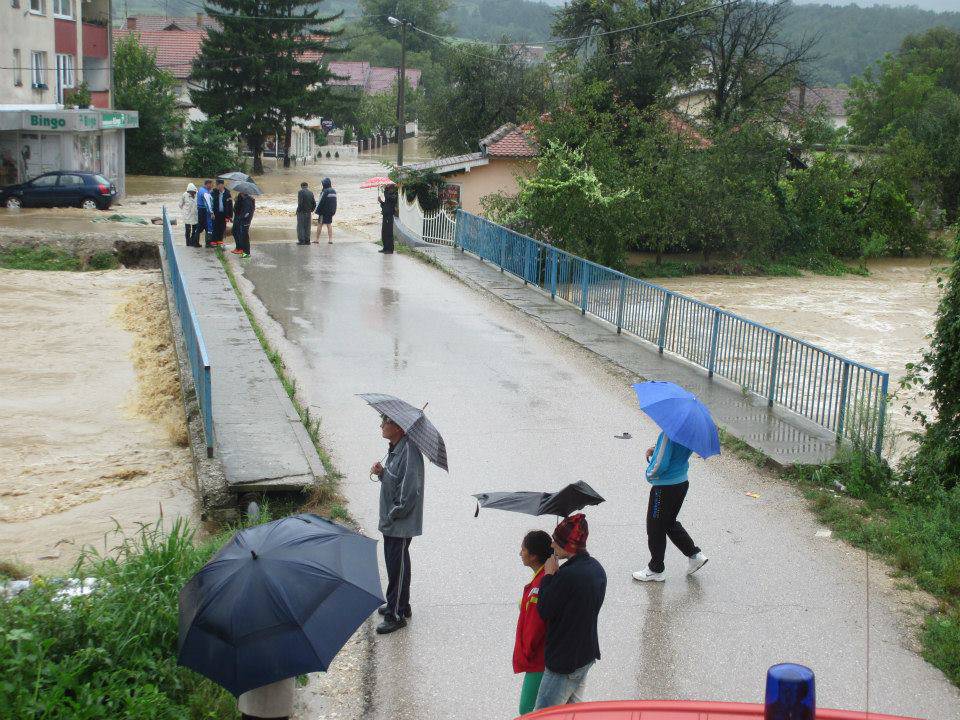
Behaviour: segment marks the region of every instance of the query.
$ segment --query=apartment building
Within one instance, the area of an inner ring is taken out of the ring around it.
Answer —
[[[0,105],[44,105],[63,104],[70,92],[85,82],[91,96],[91,106],[108,109],[111,104],[110,50],[111,46],[110,0],[0,0],[0,90]]]

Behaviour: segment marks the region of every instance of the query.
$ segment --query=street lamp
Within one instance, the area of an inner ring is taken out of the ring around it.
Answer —
[[[392,26],[401,28],[401,56],[400,71],[398,81],[398,98],[397,121],[397,167],[403,166],[403,140],[405,132],[405,65],[406,35],[406,29],[410,22],[389,15],[387,19]]]

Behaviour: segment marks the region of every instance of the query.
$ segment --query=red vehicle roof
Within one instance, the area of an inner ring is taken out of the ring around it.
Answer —
[[[758,704],[688,701],[606,701],[559,706],[538,711],[522,716],[524,720],[763,720],[765,706]],[[816,720],[918,720],[913,718],[855,711],[816,709]]]

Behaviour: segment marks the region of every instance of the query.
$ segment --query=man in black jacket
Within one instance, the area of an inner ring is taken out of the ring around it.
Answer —
[[[309,190],[307,182],[302,182],[298,194],[297,217],[297,228],[298,244],[303,245],[310,245],[311,222],[312,214],[316,206],[316,201],[313,193]]]
[[[233,216],[233,201],[230,191],[225,187],[225,183],[223,179],[217,179],[215,188],[211,193],[211,197],[213,208],[213,236],[211,241],[211,245],[218,246],[222,246],[227,222],[227,220]]]
[[[581,701],[587,673],[600,656],[597,626],[599,612],[605,598],[606,574],[600,563],[589,555],[586,550],[588,527],[584,514],[578,514],[564,519],[554,530],[552,546],[555,554],[546,561],[537,607],[540,615],[547,625],[545,660],[546,669],[541,682],[535,708],[540,709]],[[567,559],[561,568],[558,564],[557,559]]]

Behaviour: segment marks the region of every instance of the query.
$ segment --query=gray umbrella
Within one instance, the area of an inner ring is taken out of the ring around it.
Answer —
[[[233,191],[237,193],[244,193],[248,195],[253,195],[258,196],[262,194],[262,192],[256,184],[252,182],[236,182],[232,187]]]
[[[444,441],[436,427],[427,419],[423,411],[396,397],[383,394],[370,393],[358,395],[373,408],[399,425],[410,439],[431,462],[448,472],[447,454]]]
[[[216,176],[220,179],[237,182],[251,182],[253,181],[252,177],[242,172],[236,171]]]

